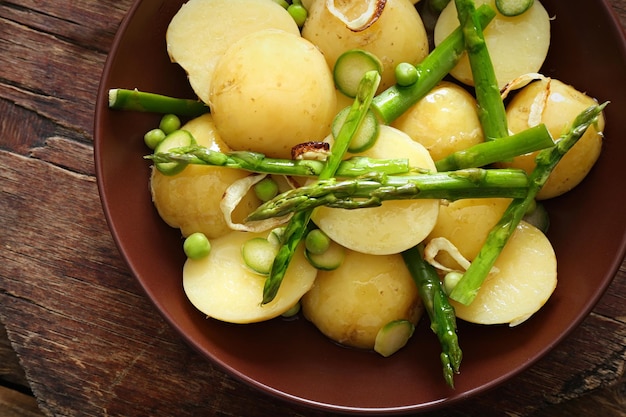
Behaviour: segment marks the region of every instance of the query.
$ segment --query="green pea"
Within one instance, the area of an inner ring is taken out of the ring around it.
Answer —
[[[147,132],[144,136],[144,142],[149,148],[154,150],[163,140],[166,136],[165,132],[159,128],[155,128]]]
[[[185,240],[183,244],[183,248],[185,253],[188,258],[195,260],[201,259],[209,255],[211,248],[210,242],[208,238],[203,233],[197,232],[188,236]]]
[[[443,281],[445,293],[449,295],[451,293],[463,276],[464,275],[460,272],[456,271],[451,271],[446,274]]]
[[[397,65],[395,69],[396,82],[400,86],[408,86],[412,85],[416,83],[418,79],[418,72],[416,67],[409,63],[403,62]]]
[[[159,126],[159,128],[164,131],[166,135],[171,133],[181,128],[181,123],[180,119],[177,115],[173,114],[167,114],[162,117]]]
[[[267,177],[257,183],[254,187],[254,191],[256,195],[261,201],[265,202],[270,200],[275,197],[278,193],[278,184],[271,178]]]
[[[311,253],[316,254],[321,254],[327,251],[330,246],[331,240],[322,230],[318,229],[314,229],[308,233],[305,239],[305,246],[307,250]]]
[[[286,9],[299,27],[303,26],[308,16],[307,10],[301,4],[297,4],[293,3]]]

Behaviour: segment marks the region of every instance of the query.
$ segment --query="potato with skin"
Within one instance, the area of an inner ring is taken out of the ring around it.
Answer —
[[[535,0],[531,8],[521,15],[513,17],[506,17],[499,13],[487,27],[484,31],[485,40],[491,57],[499,87],[504,87],[507,83],[524,74],[538,72],[543,64],[548,52],[550,41],[550,17],[541,3]],[[436,23],[434,34],[435,45],[439,44],[454,30],[460,25],[455,4],[452,0],[441,14]],[[451,76],[468,85],[474,85],[469,61],[466,54],[451,72]],[[476,7],[486,3],[496,10],[495,0],[475,0]]]
[[[296,251],[274,300],[261,306],[265,276],[257,274],[245,265],[241,253],[242,246],[247,240],[257,237],[267,237],[268,232],[256,233],[234,231],[211,241],[211,250],[208,256],[199,260],[187,259],[183,271],[183,288],[191,303],[198,309],[211,318],[232,323],[251,323],[268,320],[279,316],[295,305],[314,283],[317,272],[305,258],[303,246]]]
[[[540,123],[544,123],[555,140],[567,131],[578,114],[590,106],[597,104],[594,99],[577,90],[573,87],[555,79],[547,79],[534,82],[517,93],[507,107],[506,111],[509,130],[516,133]],[[537,196],[538,200],[549,199],[563,194],[578,185],[587,175],[599,157],[602,147],[603,131],[605,123],[604,116],[600,115],[596,124],[590,126],[585,133],[565,155],[552,172],[546,183],[539,192]],[[535,166],[535,158],[538,152],[514,157],[513,162],[499,163],[499,167],[521,168],[530,174]]]
[[[439,200],[421,199],[420,200],[384,201],[381,206],[354,210],[323,207],[318,207],[313,211],[312,219],[329,237],[347,248],[364,253],[379,255],[399,253],[418,244],[428,235],[436,223],[439,207]],[[373,147],[358,155],[381,159],[402,157],[409,159],[410,166],[435,171],[434,163],[426,149],[403,132],[390,126],[381,125],[379,138]]]
[[[343,345],[366,349],[373,349],[376,336],[379,330],[388,323],[395,320],[406,319],[416,324],[422,313],[422,305],[415,285],[400,254],[378,256],[364,254],[347,249],[343,264],[335,271],[319,271],[318,276],[311,290],[304,295],[301,301],[303,314],[326,336]]]
[[[301,37],[282,31],[268,29],[250,34],[234,44],[225,52],[215,69],[211,84],[209,102],[216,126],[223,140],[234,150],[252,150],[272,157],[291,158],[291,147],[303,142],[322,140],[330,131],[330,126],[336,110],[336,96],[332,75],[321,53],[313,44]]]
[[[325,0],[317,0],[310,6],[309,15],[302,29],[302,36],[314,43],[323,52],[329,67],[333,68],[339,56],[348,50],[357,48],[369,51],[380,59],[383,65],[382,79],[378,91],[395,84],[395,67],[402,62],[408,62],[414,64],[421,62],[428,53],[428,40],[423,23],[412,2],[408,0],[388,0],[379,19],[368,28],[359,32],[353,32],[328,10]],[[337,7],[341,8],[342,12],[351,18],[361,15],[366,9],[366,2],[336,1]]]
[[[156,169],[152,170],[150,185],[153,202],[162,219],[172,227],[179,228],[184,237],[196,232],[201,232],[210,238],[215,238],[223,235],[231,231],[220,209],[220,202],[225,190],[235,181],[250,175],[246,171],[228,168],[196,165],[188,165],[183,171],[173,176],[164,175]],[[220,152],[226,152],[231,151],[222,141],[216,131],[210,114],[206,114],[186,123],[182,128],[190,132],[198,144]],[[233,218],[236,222],[240,222],[252,211],[258,206],[259,202],[252,192],[247,194],[233,213]]]
[[[490,230],[495,226],[510,203],[511,199],[503,198],[482,198],[478,199],[463,199],[441,205],[439,211],[437,222],[426,240],[428,242],[434,238],[443,237],[452,243],[466,259],[473,260],[482,247]],[[439,262],[453,269],[458,267],[452,259],[443,252],[437,258]]]
[[[494,266],[498,271],[490,273],[482,285],[474,301],[468,307],[451,299],[452,304],[459,319],[480,324],[508,324],[512,326],[518,325],[529,318],[545,304],[557,286],[557,263],[554,251],[547,237],[538,229],[523,221],[518,226],[501,253]]]
[[[475,98],[460,86],[447,81],[443,81],[433,89],[423,98],[407,110],[404,114],[394,121],[391,125],[405,132],[414,140],[424,145],[429,152],[433,160],[437,161],[444,158],[453,152],[463,150],[484,141],[483,131],[478,117],[477,104]]]
[[[187,72],[191,86],[201,100],[208,104],[210,85],[215,66],[228,47],[244,36],[262,29],[274,28],[298,35],[300,30],[288,12],[272,0],[190,0],[183,4],[171,21],[166,32],[167,49],[171,60],[177,63]]]

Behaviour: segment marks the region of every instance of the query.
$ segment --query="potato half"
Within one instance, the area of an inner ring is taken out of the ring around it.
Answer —
[[[538,72],[542,65],[547,55],[550,42],[550,19],[548,13],[539,1],[535,0],[533,6],[521,15],[513,17],[506,17],[499,13],[484,31],[485,40],[492,60],[499,87],[504,87],[507,83],[524,74]],[[460,25],[455,4],[452,0],[441,14],[436,24],[434,34],[435,44],[439,44],[454,30]],[[473,85],[473,79],[468,57],[464,56],[450,74],[456,79],[468,85]],[[477,7],[486,3],[496,10],[495,0],[475,0]]]
[[[439,200],[421,199],[423,200],[384,201],[380,207],[365,208],[353,210],[322,207],[315,208],[311,219],[330,237],[341,245],[356,251],[378,255],[399,253],[421,242],[430,232],[436,223],[439,207]],[[375,145],[359,155],[382,159],[389,158],[408,158],[411,166],[435,171],[434,163],[426,149],[403,132],[392,127],[381,125],[379,137]]]
[[[287,11],[272,0],[190,0],[183,4],[168,26],[166,34],[167,50],[172,61],[177,63],[187,72],[191,86],[201,100],[208,104],[209,87],[216,64],[228,47],[245,35],[262,29],[273,28],[299,35],[299,29]]]
[[[499,271],[489,274],[473,302],[467,306],[451,300],[458,318],[467,321],[480,324],[504,324],[517,325],[529,318],[545,304],[557,286],[557,263],[554,251],[547,237],[538,229],[522,221],[518,226],[500,255],[494,266]]]
[[[311,266],[304,256],[303,248],[297,251],[289,266],[275,300],[261,306],[265,276],[257,274],[247,267],[242,259],[241,248],[246,241],[255,237],[266,237],[268,233],[264,234],[234,231],[224,236],[211,241],[211,252],[207,257],[199,260],[187,259],[183,271],[183,285],[185,293],[194,306],[208,316],[222,321],[234,323],[249,323],[267,320],[279,316],[294,306],[311,287],[317,274],[317,270]]]

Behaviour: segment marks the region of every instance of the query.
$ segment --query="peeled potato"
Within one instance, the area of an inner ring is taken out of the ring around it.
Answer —
[[[188,165],[183,171],[173,176],[167,176],[153,168],[150,183],[153,202],[159,214],[166,223],[172,227],[179,228],[184,237],[196,232],[203,232],[209,239],[221,236],[231,231],[220,209],[220,200],[226,189],[235,181],[250,175],[246,171],[228,168],[194,165]],[[206,114],[187,123],[182,128],[191,132],[198,144],[217,151],[225,152],[230,150],[221,140],[217,134],[210,114]],[[233,219],[237,222],[241,222],[259,203],[253,193],[249,193],[242,201],[233,214]]]
[[[359,32],[353,32],[327,9],[326,0],[316,1],[310,6],[309,15],[302,30],[302,36],[308,39],[321,49],[331,69],[341,54],[348,50],[357,48],[369,51],[380,59],[383,65],[383,70],[379,92],[395,83],[395,67],[402,62],[408,62],[414,64],[421,62],[428,53],[428,40],[423,23],[412,2],[408,0],[388,0],[379,19],[368,28]],[[366,2],[345,2],[335,2],[343,12],[352,19],[363,13],[366,7]]]
[[[423,98],[392,123],[393,126],[405,132],[414,140],[425,146],[434,160],[437,161],[456,151],[463,150],[484,141],[482,129],[478,116],[476,101],[474,97],[461,87],[453,83],[444,81],[434,88]]]
[[[299,29],[287,11],[272,0],[190,0],[183,4],[171,21],[166,32],[167,49],[171,60],[177,63],[187,72],[191,86],[201,100],[208,104],[209,88],[215,66],[228,47],[247,34],[263,29],[272,28],[283,30],[295,34],[299,34]]]
[[[511,17],[505,17],[499,13],[484,31],[485,40],[492,60],[498,84],[500,88],[521,75],[539,71],[547,55],[550,42],[550,18],[545,9],[539,1],[535,0],[531,8],[519,16]],[[434,37],[436,46],[440,43],[454,30],[460,25],[455,4],[452,0],[441,14],[435,26]],[[450,74],[456,79],[468,85],[474,85],[468,58],[464,56]],[[487,3],[496,10],[495,0],[475,0],[476,7]]]
[[[379,255],[399,253],[418,244],[428,235],[436,223],[439,207],[439,200],[424,200],[384,201],[381,206],[354,210],[320,207],[314,210],[312,219],[329,237],[347,248],[364,253]],[[392,127],[381,125],[379,138],[373,147],[359,155],[382,159],[389,158],[407,158],[411,166],[435,171],[434,162],[424,147],[399,130]]]
[[[578,91],[573,87],[557,80],[549,79],[532,83],[516,94],[511,103],[507,107],[507,119],[510,130],[515,133],[526,129],[539,123],[544,123],[555,140],[567,131],[578,114],[587,108],[597,103],[594,99]],[[546,199],[558,196],[570,190],[580,183],[590,171],[600,155],[605,121],[602,114],[595,125],[590,126],[585,133],[560,161],[538,194],[536,199]],[[530,173],[534,169],[537,152],[515,157],[512,162],[497,164],[502,167],[520,168]]]
[[[322,140],[330,131],[330,126],[336,110],[336,95],[332,75],[321,53],[313,44],[297,35],[275,30],[264,30],[250,34],[231,46],[225,53],[215,69],[210,90],[210,105],[216,126],[223,140],[234,150],[251,150],[263,153],[272,157],[291,158],[291,147],[303,142]]]
[[[554,251],[547,237],[538,229],[525,222],[521,222],[503,250],[495,264],[499,272],[492,272],[485,281],[473,302],[467,306],[451,300],[458,318],[467,321],[480,324],[503,324],[507,323],[513,326],[523,322],[540,309],[547,301],[557,286],[557,265]]]
[[[416,324],[422,313],[421,304],[417,290],[409,272],[399,254],[379,256],[369,255],[347,250],[343,263],[338,269],[331,271],[320,271],[312,289],[302,297],[302,312],[324,335],[337,342],[347,346],[369,349],[373,348],[377,333],[386,324],[395,320],[406,319]]]
[[[241,247],[246,241],[255,237],[266,237],[266,235],[255,233],[234,231],[222,237],[212,240],[210,254],[205,258],[198,260],[187,259],[183,271],[183,284],[184,290],[191,303],[206,315],[215,319],[232,323],[252,323],[271,319],[282,314],[294,306],[313,285],[317,272],[304,257],[304,250],[297,250],[291,262],[275,299],[269,303],[261,306],[265,276],[255,273],[244,264],[241,253]]]

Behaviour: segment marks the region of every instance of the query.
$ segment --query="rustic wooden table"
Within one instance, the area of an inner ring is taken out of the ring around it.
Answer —
[[[25,375],[10,358],[0,364],[0,379],[4,386],[24,391],[27,381],[44,416],[187,416],[210,415],[233,416],[321,416],[326,414],[277,401],[228,376],[189,348],[168,326],[145,297],[115,248],[102,212],[94,174],[92,132],[95,99],[100,75],[118,25],[131,5],[131,0],[105,0],[55,1],[13,0],[0,2],[0,226],[0,320],[7,330],[0,333],[0,359],[4,359],[16,352]],[[624,415],[624,370],[626,355],[626,263],[622,264],[615,280],[590,316],[559,346],[531,368],[495,390],[434,415],[467,416],[511,415],[519,416]],[[7,395],[0,395],[0,415],[37,415],[37,410],[13,414]],[[622,24],[626,28],[626,0],[610,0]]]

